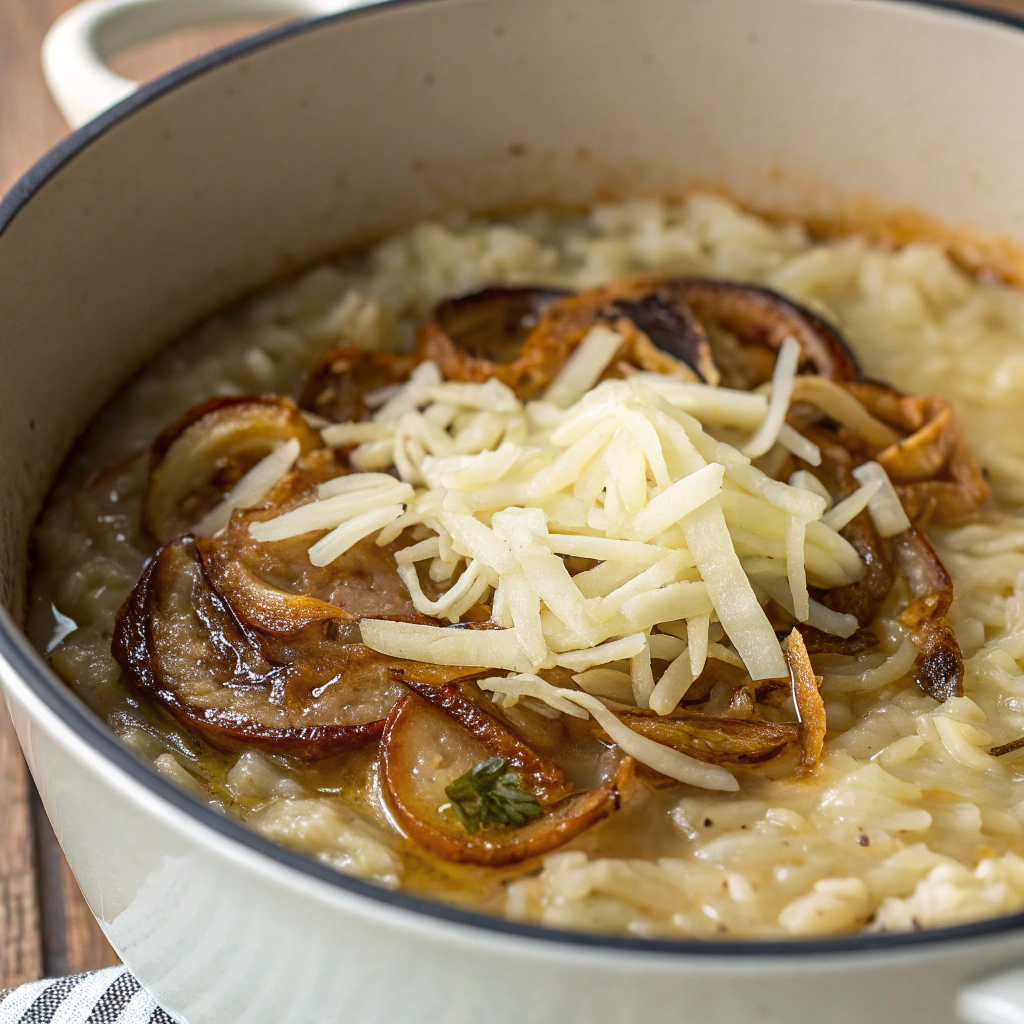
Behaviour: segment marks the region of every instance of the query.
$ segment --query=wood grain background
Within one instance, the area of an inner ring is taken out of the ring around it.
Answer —
[[[94,969],[119,962],[94,921],[57,844],[28,775],[5,708],[0,697],[0,988],[47,976]],[[71,4],[69,0],[0,0],[0,194],[68,130],[47,94],[39,64],[38,53],[46,28]],[[119,56],[114,63],[119,72],[138,79],[148,78],[211,48],[272,23],[264,20],[188,30]],[[1024,15],[1024,0],[995,0],[982,5]]]

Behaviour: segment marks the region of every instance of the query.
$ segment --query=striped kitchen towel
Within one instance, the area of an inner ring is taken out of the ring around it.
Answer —
[[[123,965],[94,972],[38,981],[12,989],[0,990],[0,1024],[175,1024],[175,1019],[160,1008]]]

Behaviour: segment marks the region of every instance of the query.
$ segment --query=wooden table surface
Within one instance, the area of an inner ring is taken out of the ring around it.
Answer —
[[[48,976],[94,969],[119,962],[94,921],[57,844],[28,775],[16,738],[0,697],[0,988]],[[0,0],[0,193],[68,131],[46,91],[37,57],[46,28],[71,4],[71,0]],[[265,21],[192,29],[117,57],[114,63],[117,71],[138,79],[147,78],[207,49],[269,24]],[[1024,0],[988,0],[984,5],[1024,15]]]

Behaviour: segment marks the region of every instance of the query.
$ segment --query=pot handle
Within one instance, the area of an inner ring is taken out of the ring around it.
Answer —
[[[1024,1024],[1024,969],[1010,971],[990,977],[961,989],[957,997],[957,1010],[960,1017],[971,1024]]]
[[[237,18],[278,16],[313,17],[363,5],[366,0],[85,0],[71,8],[54,23],[44,39],[41,56],[45,79],[52,97],[69,125],[75,129],[136,90],[140,84],[112,72],[105,62],[119,51],[181,28]]]

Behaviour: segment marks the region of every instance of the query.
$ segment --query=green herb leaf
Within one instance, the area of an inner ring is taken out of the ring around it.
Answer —
[[[471,833],[482,827],[493,825],[520,826],[541,813],[541,806],[531,795],[523,790],[519,778],[504,759],[495,757],[481,762],[447,786],[445,790],[455,812],[466,831]]]

